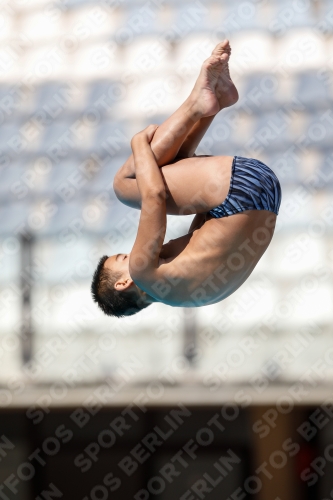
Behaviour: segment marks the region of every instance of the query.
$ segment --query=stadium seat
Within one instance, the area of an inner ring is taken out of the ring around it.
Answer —
[[[272,37],[264,30],[258,31],[243,31],[237,32],[232,41],[233,49],[233,67],[243,75],[255,72],[270,72],[274,64],[273,53],[274,55],[274,42]]]
[[[284,151],[281,150],[273,152],[267,152],[267,159],[263,159],[275,173],[279,180],[282,185],[292,185],[296,186],[300,183],[302,176],[302,154],[300,150],[298,154],[294,151],[290,151],[289,154],[287,149]]]
[[[27,216],[30,210],[30,203],[26,200],[22,200],[24,201],[19,201],[5,205],[6,204],[1,204],[0,209],[1,225],[0,234],[7,237],[18,234],[20,228],[26,229],[29,228],[26,223]]]
[[[40,44],[36,43],[35,45],[27,47],[23,54],[19,63],[20,72],[21,78],[32,73],[34,76],[34,81],[38,86],[45,81],[60,80],[64,80],[71,79],[72,73],[68,53],[54,42],[47,42]]]
[[[141,36],[135,43],[128,46],[126,48],[122,62],[122,70],[124,74],[127,70],[143,76],[150,74],[155,75],[161,72],[167,72],[171,70],[172,66],[172,62],[170,58],[170,50],[169,46],[156,39],[156,37],[151,37]]]
[[[14,85],[12,81],[8,81],[6,85],[5,83],[0,84],[0,124],[6,124],[12,121],[19,121],[22,117],[21,115],[33,114],[35,107],[35,91],[32,89],[24,85],[24,82],[18,82]]]
[[[283,0],[278,2],[272,2],[275,6],[275,11],[274,16],[268,24],[269,31],[275,36],[282,37],[294,28],[313,28],[317,20],[317,10],[314,4],[310,2],[299,2],[291,3],[287,0]]]
[[[49,9],[43,9],[22,15],[20,31],[28,40],[34,44],[43,43],[51,41],[55,41],[65,33],[65,26],[63,22],[63,16],[60,9],[55,17]]]
[[[187,36],[184,40],[179,42],[176,47],[176,55],[174,67],[179,75],[183,78],[189,78],[193,79],[197,75],[204,60],[209,57],[216,44],[210,33],[202,33],[198,35]]]
[[[287,145],[291,143],[293,136],[292,117],[288,116],[288,114],[282,110],[277,112],[264,113],[258,116],[255,127],[255,131],[252,140],[255,147],[261,148],[265,151],[281,150],[284,151]]]
[[[302,73],[297,76],[297,86],[295,94],[300,101],[310,110],[314,112],[318,109],[326,110],[332,108],[332,75],[331,73],[328,80],[326,75],[317,70],[312,72]]]
[[[225,30],[226,35],[232,36],[239,32],[246,30],[246,31],[267,29],[269,18],[272,10],[271,3],[265,5],[257,4],[254,2],[228,1],[228,10],[224,13],[224,17],[220,26]]]
[[[121,64],[118,47],[114,42],[106,41],[85,44],[81,43],[75,51],[71,54],[70,61],[71,61],[68,73],[71,79],[77,80],[85,82],[90,82],[97,79],[116,78],[122,73],[123,68]]]
[[[118,103],[117,111],[127,119],[132,116],[135,120],[154,122],[153,117],[157,115],[168,115],[179,107],[182,102],[187,96],[183,94],[183,83],[178,75],[156,73],[156,76],[149,78],[143,78],[133,87],[128,90],[127,98]]]
[[[327,55],[325,42],[314,30],[310,31],[306,28],[295,28],[288,31],[284,36],[279,38],[277,42],[277,49],[276,54],[272,63],[272,67],[280,68],[280,70],[291,74],[296,72],[300,72],[312,70],[317,70],[325,66]]]
[[[117,8],[108,7],[107,3],[86,1],[77,2],[77,5],[71,5],[71,0],[66,3],[68,8],[65,22],[66,30],[66,35],[72,38],[73,42],[79,43],[84,42],[93,43],[91,42],[106,41],[110,38],[110,34],[115,33],[124,22],[124,9],[120,6]]]
[[[269,72],[261,72],[249,74],[243,82],[243,90],[240,94],[241,98],[240,105],[241,105],[252,110],[257,114],[261,111],[270,111],[276,108],[276,104],[277,102],[282,104],[286,99],[286,95],[281,90],[283,84],[282,79],[279,75],[275,75]]]
[[[312,146],[323,150],[327,150],[332,146],[333,134],[332,119],[333,115],[331,113],[330,109],[318,111],[309,116],[308,121],[306,124],[306,130],[307,140]]]

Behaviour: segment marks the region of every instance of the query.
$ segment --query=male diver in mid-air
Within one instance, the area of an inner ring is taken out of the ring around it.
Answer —
[[[178,307],[196,307],[216,303],[226,298],[242,285],[249,276],[266,250],[272,238],[281,200],[281,191],[279,182],[272,170],[260,161],[236,156],[195,156],[194,152],[217,112],[238,102],[238,92],[230,77],[228,63],[231,52],[230,43],[226,40],[216,46],[212,54],[203,64],[198,78],[190,95],[178,110],[160,126],[152,125],[134,136],[131,142],[132,154],[116,174],[113,185],[117,198],[128,206],[141,210],[137,235],[131,253],[102,257],[94,274],[91,290],[94,299],[106,314],[118,317],[133,315],[156,301]],[[196,214],[187,234],[163,244],[166,232],[167,214],[178,215]]]

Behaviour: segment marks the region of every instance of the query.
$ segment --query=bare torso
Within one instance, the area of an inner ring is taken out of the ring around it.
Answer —
[[[201,306],[218,302],[226,298],[241,286],[250,275],[270,243],[274,232],[276,216],[273,212],[252,210],[219,219],[212,218],[210,214],[205,214],[201,227],[184,236],[171,241],[163,245],[160,255],[159,273],[162,279],[152,294],[156,298],[161,300],[161,294],[164,303],[175,306]]]
[[[163,245],[160,255],[157,281],[147,293],[156,299],[173,306],[197,307],[218,302],[226,298],[242,285],[251,273],[267,248],[273,236],[277,215],[268,211],[248,210],[231,216],[218,219],[208,214],[209,210],[223,203],[229,191],[233,156],[204,157],[200,156],[178,160],[160,168],[165,179],[168,192],[167,203],[167,213],[175,215],[196,214],[198,225],[190,232]],[[141,203],[138,195],[133,195],[132,207],[139,208]]]

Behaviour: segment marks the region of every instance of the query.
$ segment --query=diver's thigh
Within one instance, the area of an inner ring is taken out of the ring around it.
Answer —
[[[207,212],[223,202],[228,193],[230,182],[232,158],[228,160],[229,157],[215,157],[205,158],[196,157],[179,160],[169,165],[161,166],[161,172],[165,180],[167,192],[166,208],[169,215],[186,215]],[[138,188],[136,179],[124,178],[115,183],[114,186],[117,197],[122,203],[132,208],[141,209],[141,196]],[[226,158],[225,162],[222,158]]]
[[[177,215],[184,215],[207,212],[222,203],[225,199],[228,193],[230,184],[232,161],[232,157],[217,157],[203,158],[195,157],[180,160],[175,163],[162,167],[161,170],[164,177],[168,192],[167,205],[167,213]]]

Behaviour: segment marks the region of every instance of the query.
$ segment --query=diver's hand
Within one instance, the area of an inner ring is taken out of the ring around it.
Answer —
[[[131,143],[132,150],[138,143],[140,143],[144,142],[145,143],[150,144],[155,134],[155,133],[159,126],[155,124],[151,125],[150,125],[143,130],[133,136]]]

